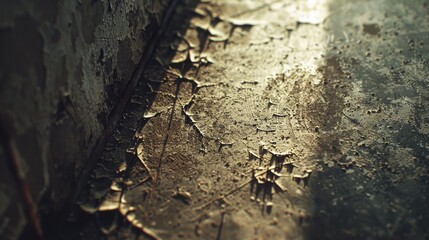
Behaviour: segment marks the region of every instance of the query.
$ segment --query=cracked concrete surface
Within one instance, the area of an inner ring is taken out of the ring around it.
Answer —
[[[339,1],[335,0],[289,1],[235,1],[203,1],[191,8],[192,2],[183,3],[178,9],[170,29],[163,40],[139,84],[117,129],[107,146],[80,201],[81,211],[75,212],[70,221],[69,231],[79,235],[81,239],[143,239],[147,238],[164,239],[429,239],[426,224],[429,220],[428,168],[429,138],[428,47],[429,13],[427,1]]]

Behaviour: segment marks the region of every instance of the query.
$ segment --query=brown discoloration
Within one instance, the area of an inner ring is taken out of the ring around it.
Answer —
[[[363,26],[363,32],[366,34],[373,35],[377,35],[379,34],[381,29],[380,28],[378,24],[374,23],[370,24],[365,24],[361,25]]]

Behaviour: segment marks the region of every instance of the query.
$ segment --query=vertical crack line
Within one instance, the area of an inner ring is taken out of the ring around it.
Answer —
[[[216,240],[220,240],[221,238],[222,231],[224,222],[224,218],[225,212],[222,212],[221,215],[221,217],[217,233]]]
[[[89,159],[77,179],[74,194],[70,201],[66,205],[66,209],[73,209],[73,203],[77,202],[79,195],[87,182],[90,174],[100,157],[108,140],[112,135],[130,99],[133,92],[142,76],[144,71],[161,39],[171,22],[172,15],[173,15],[177,6],[182,1],[178,0],[171,0],[167,10],[163,17],[163,19],[157,31],[148,43],[143,55],[126,86],[117,104],[111,112],[111,117],[108,122],[96,145],[93,149]]]
[[[156,170],[152,192],[155,193],[160,181],[159,180],[162,163],[165,153],[166,147],[168,143],[169,138],[175,110],[177,103],[179,93],[181,84],[181,82],[178,82],[176,87],[175,96],[171,110],[171,112],[168,119],[168,126],[166,132],[166,136],[163,142],[163,144],[160,156],[157,163]]]

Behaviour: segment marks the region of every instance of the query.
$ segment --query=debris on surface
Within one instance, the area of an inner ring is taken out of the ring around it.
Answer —
[[[191,199],[192,195],[188,192],[184,190],[180,187],[178,187],[176,191],[173,193],[172,197],[179,200],[188,205],[191,203]]]
[[[134,101],[143,104],[130,104],[88,185],[88,195],[80,208],[90,214],[108,213],[102,230],[110,240],[121,234],[136,238],[141,234],[154,239],[201,239],[205,237],[228,239],[379,238],[423,239],[428,230],[422,225],[429,220],[427,166],[429,140],[427,75],[428,69],[427,20],[413,4],[422,5],[423,1],[409,3],[397,0],[389,0],[356,2],[331,0],[291,1],[219,1],[213,0],[191,5],[185,0],[177,10],[177,15],[133,96]],[[138,230],[139,235],[120,223],[122,219]],[[417,29],[414,22],[422,23]]]

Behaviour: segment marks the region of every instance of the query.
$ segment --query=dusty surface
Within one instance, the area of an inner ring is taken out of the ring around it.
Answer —
[[[428,239],[429,235],[426,225],[429,221],[428,164],[429,143],[428,40],[428,1],[415,1],[411,4],[403,1],[285,1],[214,1],[199,3],[195,9],[180,5],[168,35],[164,39],[133,96],[120,124],[108,145],[80,201],[81,210],[70,218],[70,232],[83,239],[130,239],[134,238],[191,239]]]

